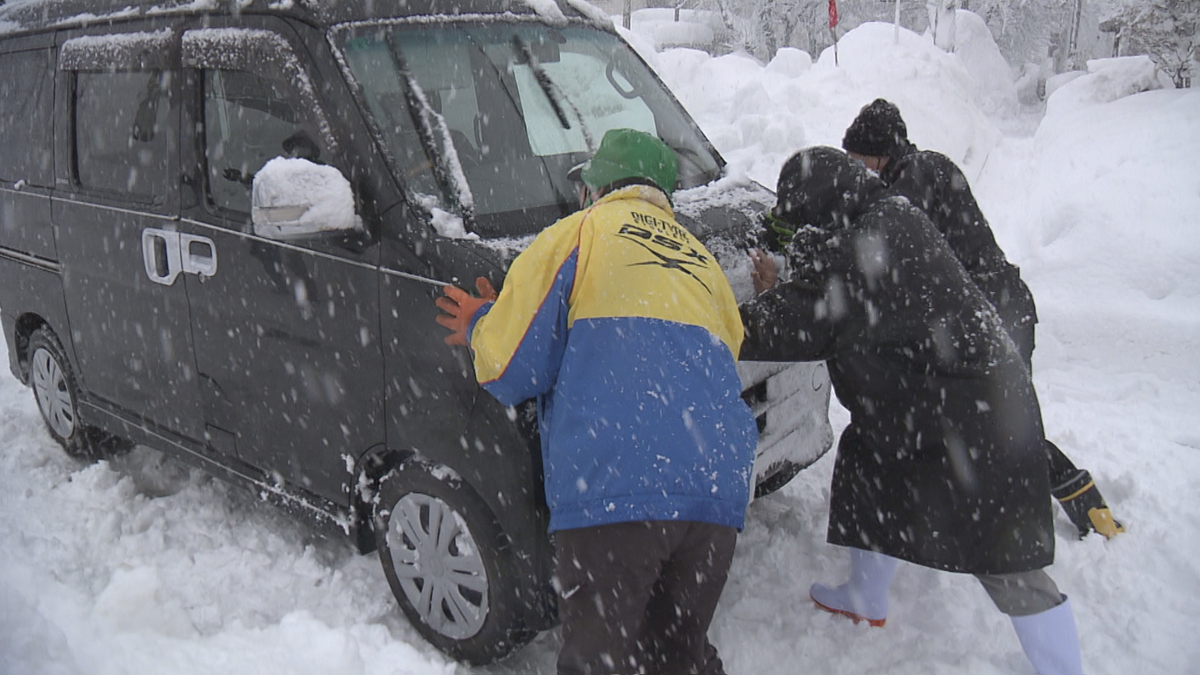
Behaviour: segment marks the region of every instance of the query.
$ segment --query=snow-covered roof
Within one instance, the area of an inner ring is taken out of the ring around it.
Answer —
[[[450,19],[467,16],[523,15],[534,16],[554,25],[570,18],[581,18],[596,23],[610,23],[603,13],[585,0],[374,0],[370,2],[350,2],[334,0],[7,0],[0,8],[0,35],[54,28],[97,25],[138,16],[165,16],[181,14],[268,14],[292,16],[312,24],[326,26],[338,23],[396,17],[439,16]]]

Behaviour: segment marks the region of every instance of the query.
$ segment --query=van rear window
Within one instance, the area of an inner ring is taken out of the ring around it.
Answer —
[[[15,182],[22,181],[34,185],[49,187],[53,181],[53,163],[51,138],[52,100],[52,73],[50,69],[50,53],[48,49],[33,50],[0,54],[0,149],[0,180]]]
[[[74,107],[76,173],[80,184],[86,188],[121,193],[141,198],[150,198],[167,190],[169,152],[171,137],[168,121],[172,72],[168,71],[134,71],[130,72],[76,72]]]

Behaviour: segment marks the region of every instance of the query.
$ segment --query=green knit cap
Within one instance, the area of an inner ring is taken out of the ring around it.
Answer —
[[[594,155],[582,168],[581,179],[592,191],[597,191],[619,181],[632,178],[648,179],[665,192],[669,198],[674,190],[677,177],[678,161],[675,152],[658,138],[645,132],[624,128],[607,131]]]

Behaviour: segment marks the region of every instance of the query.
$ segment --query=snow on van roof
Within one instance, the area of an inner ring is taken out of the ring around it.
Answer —
[[[216,10],[219,6],[219,0],[157,0],[153,3],[136,0],[9,0],[0,7],[0,34],[28,31],[42,28],[83,27],[143,15]]]
[[[520,0],[537,14],[544,21],[548,24],[556,26],[563,26],[569,21],[558,0]],[[561,4],[568,7],[599,27],[612,28],[613,24],[611,17],[603,10],[585,0],[561,0]]]
[[[9,0],[0,5],[0,35],[49,28],[80,27],[140,16],[157,16],[181,14],[269,14],[294,16],[308,22],[323,25],[387,18],[439,17],[443,20],[525,15],[534,16],[551,25],[565,25],[569,15],[581,17],[598,27],[612,28],[611,19],[601,10],[585,0],[374,0],[370,2],[348,2],[337,0]]]
[[[566,17],[562,12],[555,0],[520,0],[526,5],[533,10],[541,18],[552,25],[565,25],[567,21]]]
[[[615,27],[611,17],[607,12],[593,4],[584,0],[565,0],[566,4],[599,27],[605,27],[613,30]]]

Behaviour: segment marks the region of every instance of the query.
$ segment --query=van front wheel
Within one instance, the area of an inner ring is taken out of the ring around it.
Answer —
[[[44,327],[32,333],[29,343],[29,365],[28,378],[44,421],[51,435],[70,456],[83,459],[99,459],[128,449],[129,445],[126,441],[96,428],[83,425],[78,416],[78,392],[75,377],[61,344],[52,331]]]
[[[529,641],[535,634],[522,627],[517,599],[519,579],[506,540],[491,512],[475,492],[449,470],[411,461],[382,478],[374,510],[374,527],[380,560],[389,585],[410,623],[434,646],[457,659],[477,666],[496,661]]]

